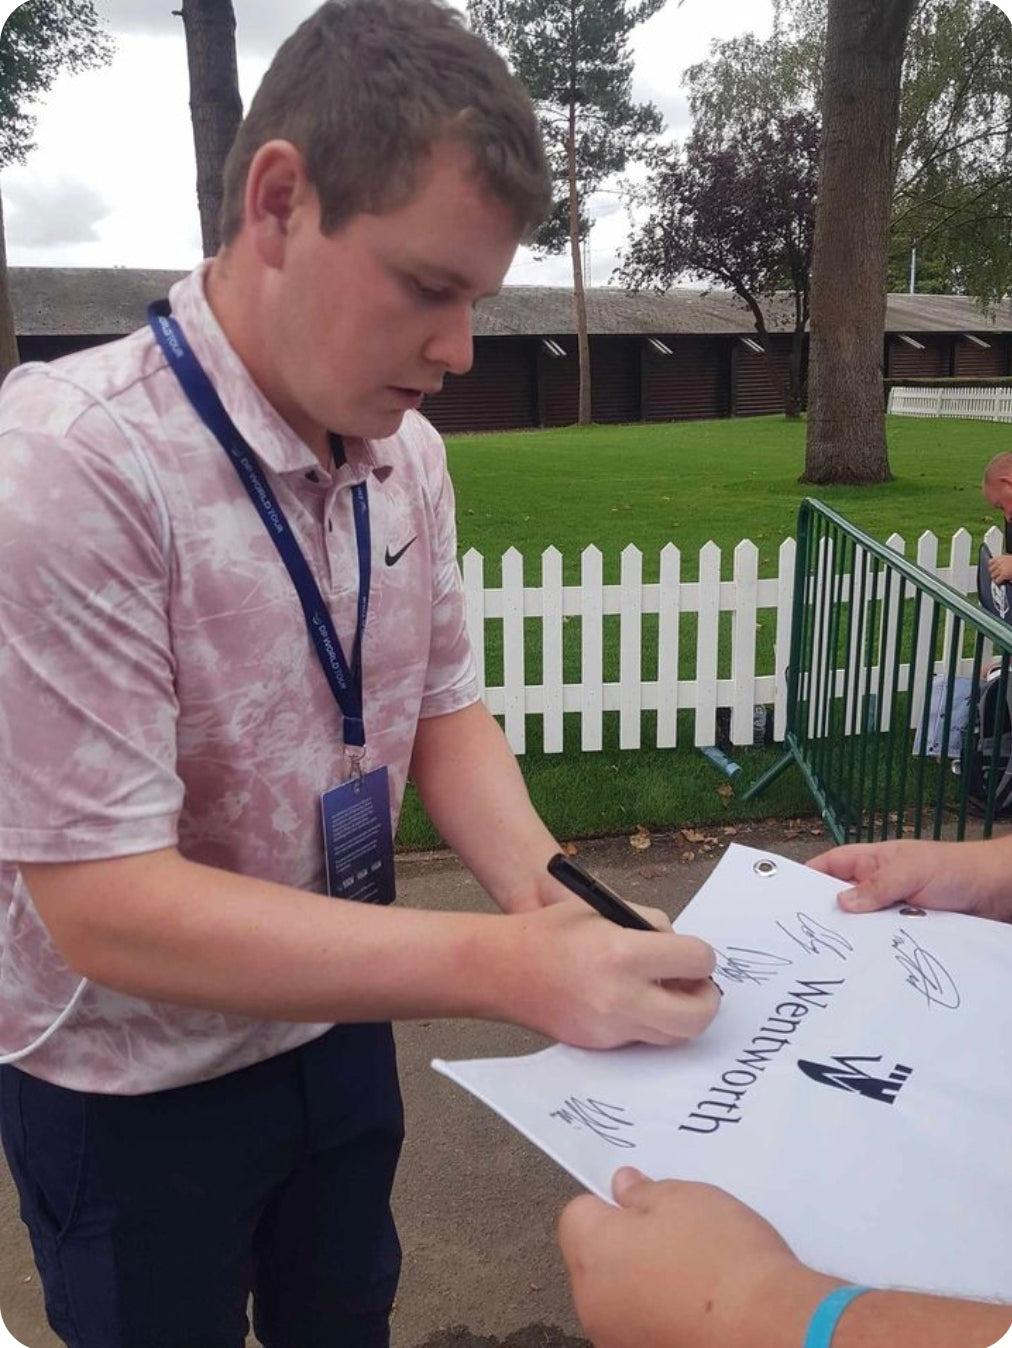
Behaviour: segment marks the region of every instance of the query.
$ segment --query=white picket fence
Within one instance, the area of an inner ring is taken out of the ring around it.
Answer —
[[[655,746],[668,749],[678,743],[678,712],[694,712],[693,745],[713,746],[717,708],[729,708],[732,744],[751,744],[755,705],[773,705],[775,738],[784,735],[796,544],[789,538],[779,547],[777,576],[759,579],[757,545],[745,539],[734,548],[731,580],[721,580],[722,551],[708,542],[699,553],[698,579],[682,580],[682,553],[671,543],[660,552],[657,582],[643,583],[644,559],[641,550],[631,545],[622,552],[619,583],[603,583],[603,553],[594,545],[582,551],[579,585],[563,585],[563,555],[553,546],[541,553],[541,585],[524,585],[524,556],[512,547],[501,558],[501,584],[485,586],[485,558],[472,549],[462,559],[468,631],[476,653],[484,700],[493,714],[503,716],[507,738],[516,754],[526,752],[526,716],[542,717],[544,751],[562,752],[564,714],[579,715],[583,751],[601,750],[605,715],[618,715],[620,748],[637,749],[643,745],[643,712],[657,712]],[[927,532],[918,539],[914,561],[962,594],[976,594],[976,558],[971,562],[972,536],[962,528],[951,539],[948,562],[938,564],[939,539]],[[485,639],[489,623],[502,625],[503,683],[489,687],[486,678]],[[580,619],[580,670],[578,682],[563,680],[563,631],[571,618]],[[619,676],[616,682],[604,682],[604,619],[617,616],[619,633]],[[679,653],[684,615],[694,615],[697,624],[694,678],[679,677]],[[656,678],[642,679],[644,619],[656,614],[658,655]],[[541,666],[533,683],[524,678],[532,658],[525,645],[525,625],[531,619],[540,624]],[[773,627],[773,668],[757,669],[757,634],[760,624]],[[887,540],[889,548],[905,556],[905,541],[896,533]],[[992,528],[986,539],[994,552],[1002,549],[1001,534]],[[730,632],[721,633],[720,614],[731,613]],[[729,677],[719,677],[721,663],[730,670]]]
[[[895,387],[889,391],[888,411],[894,414],[927,417],[948,417],[982,419],[1000,421],[1012,421],[1012,387],[949,388],[909,387]]]

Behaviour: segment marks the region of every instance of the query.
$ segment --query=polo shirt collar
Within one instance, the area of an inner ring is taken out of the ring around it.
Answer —
[[[197,357],[237,429],[265,466],[277,474],[298,473],[321,469],[315,454],[285,421],[251,378],[207,303],[204,284],[210,260],[206,260],[171,288],[169,298],[173,314],[181,325]],[[355,436],[343,436],[346,463],[336,471],[349,482],[362,481],[374,474],[384,481],[394,466],[388,457],[375,452],[389,441],[372,442]]]

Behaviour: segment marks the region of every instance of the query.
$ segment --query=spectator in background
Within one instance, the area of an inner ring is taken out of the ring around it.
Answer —
[[[992,581],[1003,584],[1012,581],[1012,452],[1006,451],[992,457],[985,470],[982,483],[982,492],[989,505],[1002,512],[1004,524],[1004,554],[992,559],[989,569]]]

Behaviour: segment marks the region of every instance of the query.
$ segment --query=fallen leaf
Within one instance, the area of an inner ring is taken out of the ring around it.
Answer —
[[[722,834],[725,836],[735,836],[739,830],[734,826],[726,826],[722,828]]]
[[[733,796],[733,787],[729,784],[724,783],[716,788],[717,794],[726,802]]]
[[[571,842],[567,842],[562,846],[562,851],[565,856],[570,857],[577,855],[578,849],[575,843]]]
[[[650,867],[644,867],[639,870],[638,873],[642,878],[649,880],[657,878],[660,873],[656,868]]]
[[[695,857],[695,853],[689,849],[681,853],[681,861],[684,863],[688,863],[694,861]]]
[[[635,834],[629,838],[630,846],[637,850],[643,851],[649,849],[652,844],[652,839],[648,831],[640,826]]]
[[[685,840],[692,843],[700,843],[705,841],[705,835],[695,830],[685,829],[683,835]]]
[[[811,826],[809,830],[810,834],[814,836],[821,836],[825,833],[822,825],[817,826]]]

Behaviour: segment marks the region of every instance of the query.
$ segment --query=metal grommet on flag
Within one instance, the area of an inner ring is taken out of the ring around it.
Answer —
[[[769,877],[775,875],[778,869],[776,863],[769,859],[765,858],[756,862],[753,867],[754,872],[759,876],[764,877]]]

